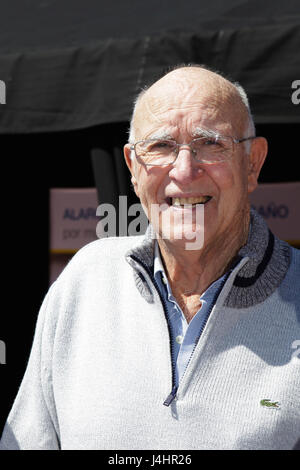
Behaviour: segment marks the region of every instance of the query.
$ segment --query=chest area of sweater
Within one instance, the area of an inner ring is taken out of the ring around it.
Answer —
[[[156,352],[149,347],[142,351],[135,350],[135,355],[124,354],[118,361],[110,360],[113,351],[109,350],[101,355],[86,355],[76,361],[73,368],[56,377],[54,391],[62,441],[63,445],[80,446],[80,442],[88,442],[88,448],[153,449],[167,448],[204,449],[247,449],[290,448],[300,432],[300,403],[298,393],[300,384],[296,377],[297,370],[292,364],[273,369],[267,363],[263,366],[257,358],[247,358],[242,347],[233,349],[226,357],[212,358],[209,363],[198,358],[179,387],[177,397],[169,407],[162,405],[171,388],[171,371],[163,356],[160,361],[154,361]]]
[[[235,448],[261,445],[264,449],[271,445],[279,445],[280,435],[278,430],[283,427],[296,434],[299,430],[295,429],[295,413],[299,413],[300,404],[295,391],[300,385],[290,346],[293,338],[284,337],[285,333],[261,312],[259,316],[248,311],[248,316],[241,316],[241,312],[222,308],[213,310],[178,389],[178,395],[171,407],[165,407],[163,403],[170,391],[172,384],[172,372],[169,329],[161,307],[143,302],[138,299],[129,307],[118,301],[108,310],[105,303],[99,301],[96,309],[93,298],[86,306],[86,314],[75,317],[71,332],[62,347],[58,334],[54,357],[54,390],[59,418],[66,436],[76,431],[77,438],[90,432],[91,448],[96,445],[93,436],[101,436],[104,448],[123,448],[138,445],[142,448],[155,448],[172,443],[171,448],[202,448]],[[216,435],[223,435],[223,441],[216,443]],[[258,443],[261,433],[265,436],[263,442]]]

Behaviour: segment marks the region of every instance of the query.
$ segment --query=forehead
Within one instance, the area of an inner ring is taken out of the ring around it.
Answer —
[[[240,99],[234,87],[226,80],[216,74],[196,73],[180,73],[164,77],[153,85],[142,97],[135,113],[134,126],[136,137],[141,139],[151,136],[159,131],[163,131],[175,137],[181,133],[192,134],[198,127],[213,129],[222,132],[239,133],[244,117]]]

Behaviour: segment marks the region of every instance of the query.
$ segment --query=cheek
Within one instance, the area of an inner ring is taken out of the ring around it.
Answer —
[[[209,173],[210,177],[213,181],[218,190],[220,197],[225,191],[229,191],[233,189],[235,185],[235,180],[233,168],[230,167],[228,163],[226,165],[225,163],[221,165],[214,166],[209,169]]]
[[[136,179],[136,192],[141,201],[141,203],[147,207],[152,203],[157,203],[160,188],[162,184],[162,180],[163,176],[159,170],[160,169],[154,168],[146,170],[142,168],[139,172]]]
[[[247,184],[247,174],[245,170],[240,166],[242,165],[237,165],[237,162],[229,162],[223,165],[211,169],[210,175],[215,184],[217,188],[218,194],[219,204],[223,204],[228,208],[229,203],[232,208],[237,205],[240,205],[242,200],[247,197]]]

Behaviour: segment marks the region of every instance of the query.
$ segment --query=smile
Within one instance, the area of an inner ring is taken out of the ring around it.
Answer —
[[[173,206],[178,207],[187,205],[191,205],[193,206],[199,204],[206,204],[211,198],[211,196],[200,196],[198,197],[174,197],[169,199],[169,204]]]

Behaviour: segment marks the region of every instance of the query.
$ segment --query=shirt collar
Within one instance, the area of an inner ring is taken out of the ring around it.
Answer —
[[[159,247],[156,239],[155,241],[154,252],[154,277],[158,280],[163,282],[166,286],[168,294],[169,299],[173,298],[172,292],[166,275],[161,257]],[[212,283],[200,297],[201,301],[206,301],[212,297],[218,290],[221,286],[223,281],[228,273],[225,274]]]
[[[156,274],[160,272],[162,272],[165,276],[165,273],[162,261],[158,244],[156,240],[155,239],[154,254],[154,276],[158,275]]]
[[[167,290],[169,300],[172,300],[173,298],[172,292],[169,284],[167,276],[165,272],[157,240],[155,240],[154,253],[154,276],[160,287],[162,288],[162,283],[164,284]]]

